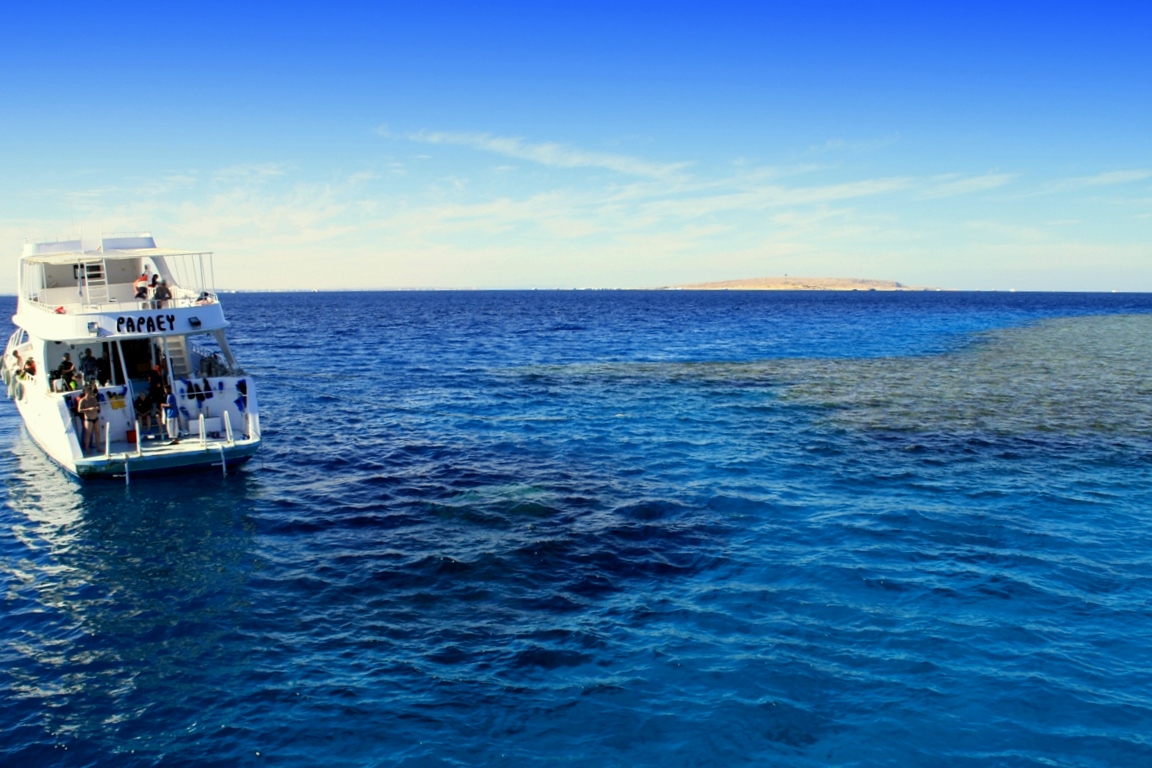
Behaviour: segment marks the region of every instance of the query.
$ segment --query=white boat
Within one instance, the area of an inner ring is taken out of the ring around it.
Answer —
[[[158,248],[149,232],[105,237],[91,241],[78,238],[26,242],[20,262],[18,307],[13,321],[17,328],[8,341],[1,371],[10,397],[15,401],[30,436],[45,453],[67,471],[80,477],[123,476],[127,479],[132,473],[214,466],[225,471],[250,458],[261,444],[261,431],[255,386],[236,362],[226,340],[227,322],[213,286],[212,253]],[[85,426],[76,409],[84,390],[93,381],[100,406],[93,446],[82,448]],[[148,424],[142,410],[157,407],[162,383],[170,385],[180,411],[175,425]],[[67,354],[76,373],[71,384],[58,374]],[[139,290],[141,281],[167,286],[167,291]],[[178,433],[174,440],[162,428]]]

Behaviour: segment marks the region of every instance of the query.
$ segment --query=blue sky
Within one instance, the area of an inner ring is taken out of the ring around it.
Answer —
[[[817,2],[785,3],[584,3],[574,4],[320,4],[239,9],[213,2],[181,5],[5,4],[0,14],[0,238],[13,266],[0,272],[0,292],[14,292],[15,259],[24,238],[148,229],[165,245],[215,250],[220,288],[458,287],[643,287],[780,274],[879,278],[966,289],[1152,290],[1152,3],[967,3],[941,10],[931,3]]]

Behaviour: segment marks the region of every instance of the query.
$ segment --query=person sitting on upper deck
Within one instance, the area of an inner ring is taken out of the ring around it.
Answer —
[[[37,372],[36,364],[34,358],[30,356],[23,366],[20,371],[21,374],[27,376],[35,376]]]
[[[164,308],[168,305],[165,303],[172,298],[171,292],[167,285],[166,280],[160,279],[158,284],[153,293],[155,308]]]
[[[147,275],[142,273],[133,283],[134,293],[134,299],[141,300],[147,299],[148,294],[149,279]]]

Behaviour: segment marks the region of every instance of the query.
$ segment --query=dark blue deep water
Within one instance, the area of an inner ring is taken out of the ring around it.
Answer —
[[[228,295],[234,349],[259,387],[266,441],[260,455],[240,472],[74,484],[24,436],[14,405],[0,402],[0,764],[7,766],[555,766],[1152,766],[1152,296],[957,293],[399,292]]]

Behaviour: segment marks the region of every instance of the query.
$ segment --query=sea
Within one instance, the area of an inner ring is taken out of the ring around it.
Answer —
[[[3,766],[1142,766],[1152,765],[1152,294],[942,292],[444,291],[225,294],[232,346],[260,395],[265,443],[242,469],[76,483],[29,441],[13,404],[0,402],[0,762]]]

